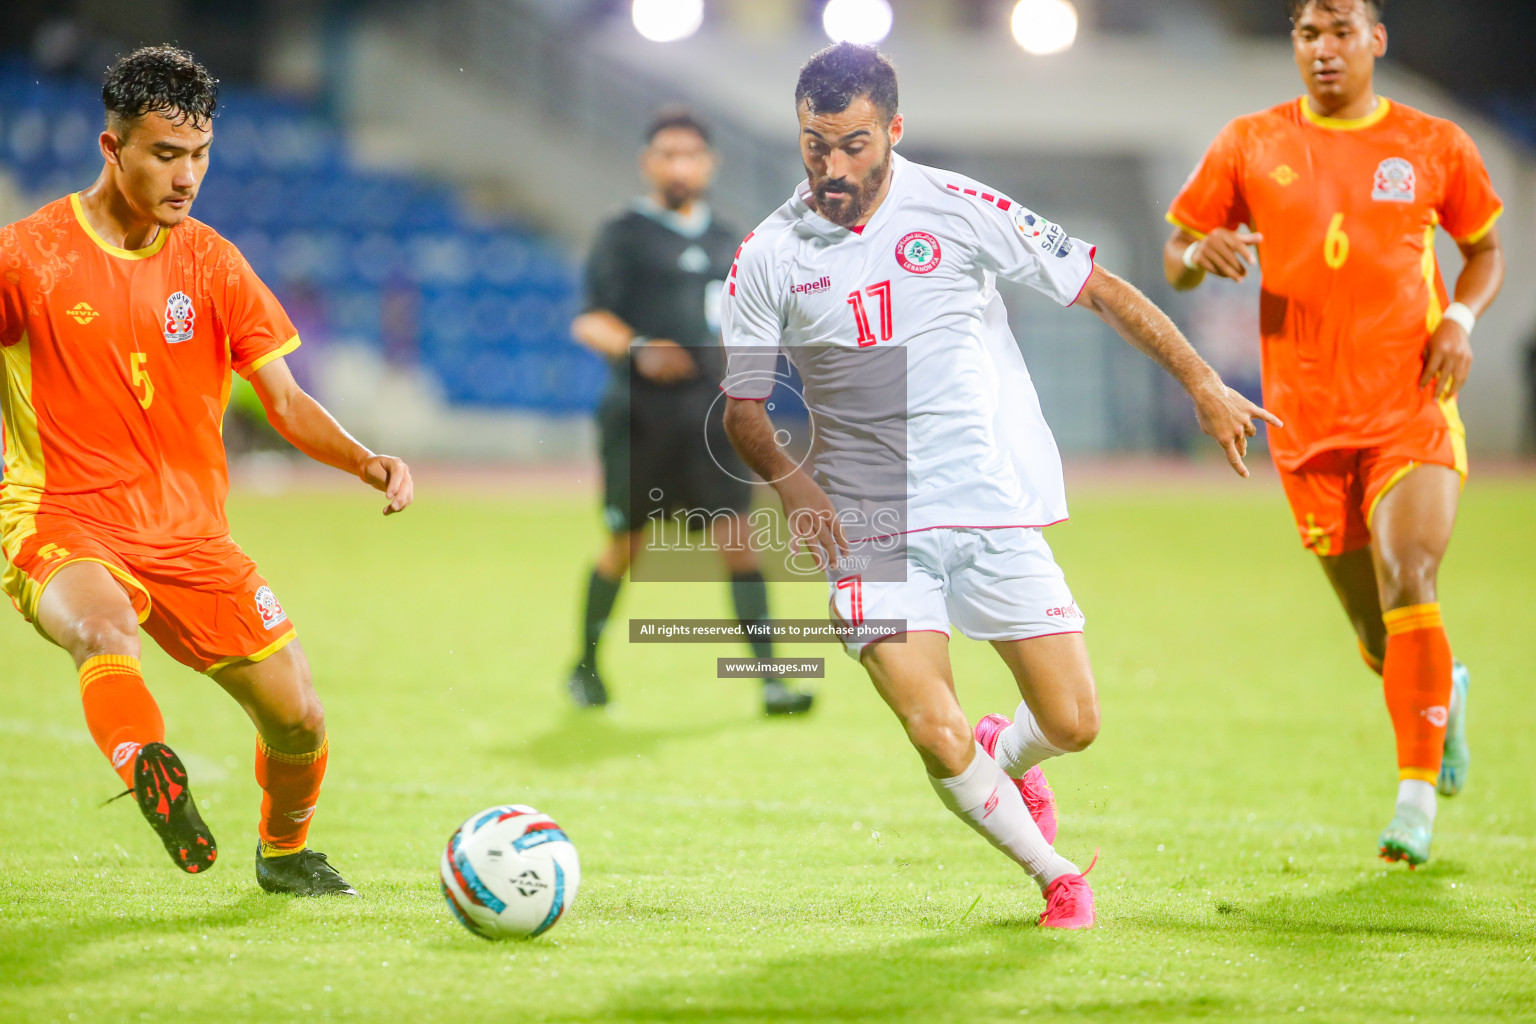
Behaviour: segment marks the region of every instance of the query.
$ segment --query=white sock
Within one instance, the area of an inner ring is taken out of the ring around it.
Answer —
[[[1396,804],[1400,806],[1407,805],[1422,811],[1428,818],[1430,825],[1434,823],[1437,807],[1435,785],[1426,781],[1411,779],[1400,780]]]
[[[944,805],[1028,872],[1043,890],[1059,876],[1078,873],[1078,868],[1053,850],[1032,820],[1015,784],[979,744],[975,744],[975,756],[961,776],[941,779],[930,776],[930,782]]]
[[[1013,722],[998,735],[993,752],[994,759],[1012,778],[1020,778],[1033,767],[1045,760],[1066,753],[1047,741],[1037,721],[1026,703],[1020,702]]]

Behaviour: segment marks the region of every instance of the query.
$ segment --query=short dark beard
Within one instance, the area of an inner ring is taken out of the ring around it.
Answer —
[[[675,212],[680,211],[694,201],[700,198],[700,194],[685,186],[674,188],[662,188],[658,190],[663,204],[668,210]]]
[[[828,220],[845,228],[852,228],[865,216],[890,172],[892,151],[888,148],[884,159],[857,185],[841,178],[823,180],[813,189],[817,212]],[[835,209],[827,205],[824,192],[833,185],[847,192],[848,200]]]

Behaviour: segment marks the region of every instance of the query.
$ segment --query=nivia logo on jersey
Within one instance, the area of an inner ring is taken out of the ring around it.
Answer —
[[[1034,241],[1042,250],[1064,259],[1073,249],[1071,240],[1063,228],[1022,206],[1016,206],[1012,218],[1019,231],[1026,237]]]

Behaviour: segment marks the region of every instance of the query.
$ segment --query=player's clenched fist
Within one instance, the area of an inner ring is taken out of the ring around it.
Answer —
[[[1250,474],[1243,461],[1246,451],[1247,439],[1256,433],[1255,419],[1262,419],[1276,427],[1284,427],[1280,419],[1217,379],[1209,385],[1191,392],[1199,424],[1203,432],[1217,441],[1226,452],[1229,462],[1237,473],[1246,478]]]
[[[1233,280],[1241,281],[1246,278],[1249,266],[1257,266],[1257,257],[1252,247],[1264,241],[1262,234],[1254,232],[1241,232],[1219,227],[1186,249],[1184,261],[1187,266]]]
[[[412,503],[414,494],[412,477],[408,466],[404,461],[396,457],[384,455],[371,455],[363,463],[359,475],[362,480],[385,494],[389,501],[383,511],[386,516],[402,511]]]

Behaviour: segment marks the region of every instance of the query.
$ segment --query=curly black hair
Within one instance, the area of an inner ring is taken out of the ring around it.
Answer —
[[[874,45],[839,42],[825,48],[813,55],[801,69],[795,93],[796,106],[807,100],[811,110],[818,113],[837,113],[843,111],[858,97],[866,95],[887,122],[898,112],[898,87],[895,67]]]
[[[190,53],[170,45],[142,47],[119,59],[108,71],[101,91],[109,128],[124,135],[140,119],[150,113],[160,113],[177,125],[188,123],[197,130],[210,126],[217,106],[218,82]]]
[[[1306,9],[1314,3],[1319,4],[1323,9],[1336,12],[1347,12],[1353,0],[1285,0],[1286,11],[1289,19],[1293,22],[1303,14]],[[1381,23],[1384,17],[1387,0],[1363,0],[1373,23]]]

